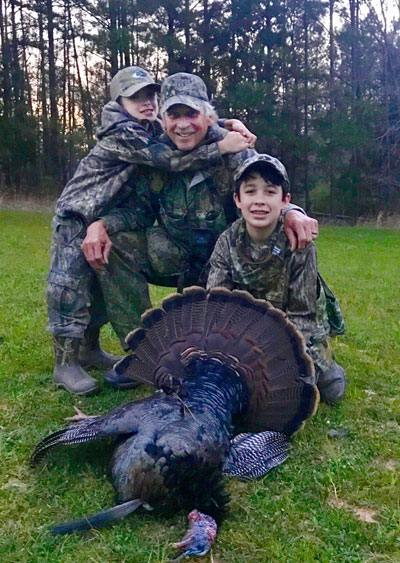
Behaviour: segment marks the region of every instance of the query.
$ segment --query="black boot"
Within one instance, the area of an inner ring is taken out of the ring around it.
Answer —
[[[140,384],[139,382],[133,380],[129,375],[121,373],[117,373],[113,367],[112,369],[108,371],[104,377],[104,383],[116,389],[124,390],[129,389],[133,389],[137,388]]]
[[[85,334],[80,346],[78,359],[80,364],[86,369],[91,368],[101,370],[110,370],[116,362],[120,361],[123,357],[110,354],[101,349],[99,342],[100,328],[92,327],[86,330]]]
[[[53,373],[53,380],[56,385],[62,387],[71,393],[81,395],[90,395],[98,390],[97,382],[83,370],[78,361],[78,352],[81,341],[81,339],[65,337],[54,337],[55,366]]]

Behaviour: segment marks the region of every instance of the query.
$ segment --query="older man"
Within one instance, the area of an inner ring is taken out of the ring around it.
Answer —
[[[109,319],[122,344],[128,332],[138,325],[143,311],[151,306],[148,283],[171,287],[182,287],[196,283],[204,285],[206,281],[207,264],[217,238],[236,217],[232,202],[233,184],[232,175],[242,161],[252,155],[252,148],[238,153],[223,157],[223,163],[195,172],[172,173],[143,169],[135,177],[136,188],[127,210],[118,212],[130,217],[133,230],[107,234],[107,216],[98,226],[97,240],[103,240],[102,248],[98,249],[97,254],[85,252],[87,259],[98,274],[98,279],[104,295]],[[172,147],[185,151],[218,141],[225,134],[215,123],[216,115],[208,99],[205,83],[198,77],[184,73],[179,73],[169,77],[164,81],[161,92],[161,111],[165,133],[165,142]],[[286,230],[293,246],[303,247],[310,242],[317,231],[317,223],[291,206],[285,214]],[[106,381],[116,387],[130,386],[130,381],[111,373],[106,376]]]

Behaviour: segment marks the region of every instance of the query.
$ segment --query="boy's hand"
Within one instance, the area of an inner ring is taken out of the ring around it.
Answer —
[[[87,229],[86,236],[82,243],[81,247],[86,259],[92,268],[97,272],[101,271],[108,262],[108,258],[112,245],[111,241],[105,228],[104,223],[101,219],[92,223]]]
[[[231,153],[236,153],[244,150],[249,148],[249,142],[241,133],[235,132],[229,132],[218,144],[221,155]]]
[[[284,215],[284,229],[290,244],[290,247],[292,251],[304,249],[312,240],[318,237],[318,220],[311,218],[296,210],[291,210]]]
[[[240,132],[249,142],[249,148],[254,148],[257,138],[257,136],[250,132],[244,124],[240,120],[236,119],[228,119],[224,121],[224,127],[230,131]]]

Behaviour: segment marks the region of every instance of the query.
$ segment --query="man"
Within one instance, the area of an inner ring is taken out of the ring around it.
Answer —
[[[223,156],[223,164],[210,166],[198,172],[166,173],[142,168],[135,178],[135,201],[131,200],[131,209],[135,209],[132,225],[135,230],[118,232],[107,236],[107,217],[104,217],[104,229],[99,238],[103,240],[103,245],[95,259],[87,255],[88,261],[98,273],[98,279],[104,295],[109,319],[122,344],[128,332],[138,325],[142,312],[151,306],[148,283],[179,288],[196,283],[205,285],[207,277],[207,264],[217,238],[236,217],[233,205],[233,173],[245,159],[256,153],[249,148],[235,155]],[[165,135],[165,142],[172,148],[188,151],[215,142],[223,137],[223,131],[214,124],[216,115],[208,99],[205,83],[198,77],[184,73],[178,73],[167,78],[161,87],[161,111]],[[292,208],[285,216],[286,230],[292,246],[302,248],[317,234],[317,222]],[[130,380],[111,372],[106,376],[106,383],[122,388],[131,386]]]

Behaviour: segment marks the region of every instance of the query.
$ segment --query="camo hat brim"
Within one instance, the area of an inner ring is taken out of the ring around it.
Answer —
[[[267,168],[273,169],[282,179],[282,187],[285,193],[289,193],[290,184],[288,175],[285,167],[278,159],[267,154],[257,154],[245,160],[239,167],[234,174],[234,179],[237,187],[239,186],[242,177],[245,171],[252,167],[257,167],[264,166]]]
[[[131,97],[143,88],[151,86],[156,91],[160,91],[161,87],[160,84],[156,83],[153,78],[148,72],[141,68],[136,66],[132,66],[120,70],[113,78],[110,85],[110,96],[112,101],[116,101],[120,96],[125,97]]]
[[[195,75],[186,73],[177,73],[166,78],[161,87],[161,114],[174,105],[181,104],[185,105],[200,112],[203,107],[204,102],[209,102],[206,85],[201,78]]]

